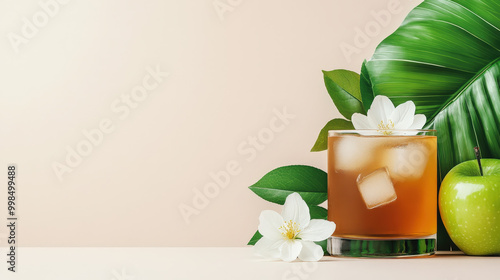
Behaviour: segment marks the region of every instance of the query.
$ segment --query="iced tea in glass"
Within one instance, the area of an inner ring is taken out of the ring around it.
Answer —
[[[328,241],[328,249],[330,254],[338,256],[367,257],[393,257],[434,255],[437,226],[437,139],[433,130],[396,130],[384,135],[375,130],[352,130],[350,131],[330,131],[328,141],[328,219],[336,223],[336,229],[333,235]]]

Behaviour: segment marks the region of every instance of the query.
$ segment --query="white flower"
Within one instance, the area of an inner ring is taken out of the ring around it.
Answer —
[[[266,257],[280,259],[284,261],[292,261],[298,258],[304,261],[318,261],[323,255],[322,247],[314,243],[314,241],[323,241],[333,234],[335,227],[335,223],[329,221],[318,219],[310,220],[310,216],[309,209],[305,202],[298,193],[292,193],[287,198],[281,215],[274,211],[268,210],[262,211],[259,219],[260,223],[258,229],[263,236],[255,245],[254,249],[257,254]]]
[[[411,100],[399,105],[395,108],[389,97],[378,95],[374,99],[370,109],[368,111],[366,116],[358,113],[354,113],[351,118],[353,124],[355,129],[375,129],[380,133],[385,135],[398,134],[411,134],[415,135],[418,132],[412,132],[406,131],[402,133],[394,133],[394,130],[401,130],[422,129],[426,122],[426,117],[422,114],[415,115],[415,105]]]

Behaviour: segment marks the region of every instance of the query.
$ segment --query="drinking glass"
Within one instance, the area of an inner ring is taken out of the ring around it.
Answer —
[[[336,222],[336,230],[328,240],[328,250],[331,255],[351,257],[395,257],[428,256],[435,254],[437,224],[437,139],[435,130],[393,130],[389,131],[371,130],[331,130],[328,139],[328,220]]]

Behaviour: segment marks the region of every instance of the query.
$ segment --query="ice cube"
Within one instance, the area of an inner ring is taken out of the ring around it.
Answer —
[[[388,170],[385,168],[380,168],[369,174],[363,177],[360,175],[357,181],[358,188],[365,203],[367,208],[371,209],[385,205],[390,203],[396,200],[397,196],[392,182],[389,176]]]
[[[429,154],[429,150],[424,144],[416,143],[410,143],[390,148],[383,153],[384,157],[383,163],[388,168],[390,176],[395,180],[416,179],[420,178],[425,170],[428,160]]]
[[[376,139],[366,138],[355,136],[344,136],[336,142],[334,147],[335,168],[336,170],[351,171],[359,171],[372,162],[375,151],[377,147],[381,146],[384,143]]]

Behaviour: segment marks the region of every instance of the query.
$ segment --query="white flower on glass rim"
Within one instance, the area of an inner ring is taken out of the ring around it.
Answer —
[[[278,259],[285,261],[292,261],[298,258],[304,261],[318,261],[323,255],[322,247],[314,243],[314,241],[323,241],[333,234],[335,227],[335,223],[326,220],[316,219],[311,220],[308,206],[298,193],[292,193],[286,199],[283,210],[281,215],[274,211],[268,210],[262,211],[259,219],[260,223],[258,229],[263,236],[254,246],[256,254],[266,257]]]
[[[415,115],[415,105],[412,101],[408,101],[395,107],[389,98],[385,96],[378,95],[374,99],[370,109],[367,112],[366,116],[359,113],[354,113],[351,118],[353,125],[356,130],[363,129],[375,129],[380,133],[385,135],[398,134],[392,130],[401,130],[422,129],[426,122],[426,117],[422,114]],[[418,132],[405,132],[401,134],[415,134]]]

